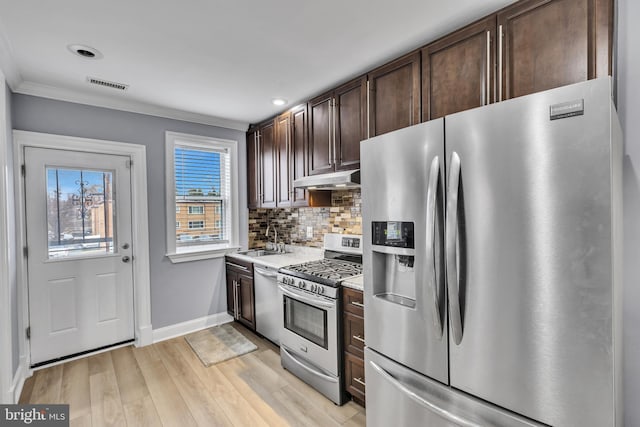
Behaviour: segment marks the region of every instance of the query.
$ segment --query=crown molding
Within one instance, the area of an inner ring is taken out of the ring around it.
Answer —
[[[154,116],[226,128],[243,131],[247,131],[249,123],[210,116],[202,114],[190,112],[129,100],[112,98],[112,97],[83,93],[76,91],[28,81],[23,81],[15,88],[11,87],[15,93],[23,94],[105,108]]]
[[[23,81],[22,77],[13,59],[12,48],[8,39],[6,38],[4,29],[0,21],[0,68],[3,72],[6,78],[6,82],[12,90],[15,90]]]

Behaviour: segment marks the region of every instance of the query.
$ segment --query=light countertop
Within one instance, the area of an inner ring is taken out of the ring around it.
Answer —
[[[342,286],[354,289],[361,291],[363,291],[363,275],[359,275],[348,279],[342,282]]]
[[[322,259],[324,254],[322,249],[297,246],[286,246],[286,253],[280,254],[267,255],[259,257],[255,257],[234,253],[227,254],[227,256],[233,257],[248,262],[274,268],[279,268],[290,265]]]

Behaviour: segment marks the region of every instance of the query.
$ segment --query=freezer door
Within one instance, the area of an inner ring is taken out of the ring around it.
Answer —
[[[365,348],[365,375],[367,382],[366,404],[367,408],[367,427],[407,426],[452,427],[525,427],[542,426],[533,421],[501,409],[464,394],[421,375],[367,348]]]
[[[448,358],[446,304],[444,281],[444,167],[444,120],[438,119],[361,142],[361,165],[363,216],[363,248],[366,344],[381,353],[423,374],[443,382],[448,382]]]
[[[452,386],[532,419],[554,426],[613,426],[615,421],[614,394],[613,299],[615,284],[611,249],[620,243],[612,238],[613,228],[612,213],[620,209],[612,200],[612,178],[621,166],[621,157],[612,154],[620,142],[611,138],[611,108],[609,79],[603,79],[565,87],[446,117],[446,152],[448,168],[446,250],[448,295],[450,308],[450,378]],[[551,120],[551,116],[562,112],[579,115]]]

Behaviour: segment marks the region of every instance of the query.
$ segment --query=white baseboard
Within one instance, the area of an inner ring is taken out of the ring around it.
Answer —
[[[226,312],[222,312],[177,324],[153,330],[153,343],[155,343],[173,338],[221,324],[228,323],[233,321],[233,317]]]
[[[21,364],[20,364],[17,369],[13,379],[10,391],[9,391],[13,398],[13,403],[18,403],[24,384],[26,378],[25,373]]]

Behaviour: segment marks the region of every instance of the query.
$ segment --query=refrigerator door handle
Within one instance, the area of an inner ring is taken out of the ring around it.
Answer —
[[[438,206],[436,200],[440,170],[439,157],[435,156],[431,163],[427,193],[427,236],[426,240],[431,250],[431,259],[426,262],[432,269],[429,276],[431,286],[433,302],[433,321],[438,337],[442,337],[443,329],[441,319],[440,307],[438,293],[438,282],[436,264],[436,253],[435,249],[436,235],[436,218]]]
[[[463,427],[481,427],[480,425],[462,418],[424,399],[406,385],[403,384],[395,378],[384,369],[374,362],[370,360],[369,363],[372,368],[384,379],[411,399],[418,404],[450,422]]]
[[[446,264],[447,269],[446,273],[449,302],[450,321],[453,338],[456,345],[460,344],[463,335],[459,293],[458,260],[458,249],[457,245],[458,235],[458,207],[459,185],[461,166],[461,162],[457,152],[452,152],[447,195],[445,238]]]

